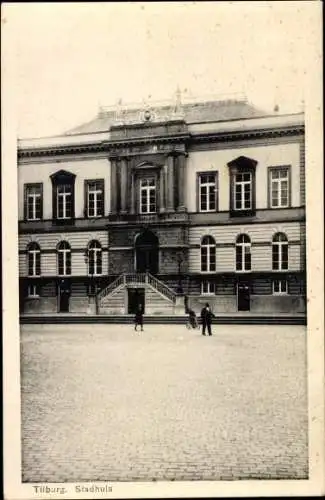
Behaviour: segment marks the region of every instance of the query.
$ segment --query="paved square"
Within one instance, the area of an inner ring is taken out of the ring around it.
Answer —
[[[159,480],[295,479],[308,477],[307,425],[306,328],[301,326],[256,326],[226,325],[214,326],[214,337],[203,337],[198,330],[187,331],[183,325],[145,325],[145,333],[136,334],[131,325],[23,325],[21,329],[22,407],[22,460],[23,482]]]

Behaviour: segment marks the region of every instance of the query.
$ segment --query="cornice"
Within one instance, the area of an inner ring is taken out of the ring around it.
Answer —
[[[189,145],[194,144],[214,142],[218,143],[233,142],[238,140],[251,139],[251,140],[265,138],[290,137],[304,134],[304,125],[298,125],[281,128],[266,128],[255,130],[220,132],[184,133],[161,136],[148,136],[136,138],[124,138],[116,140],[107,140],[97,144],[91,143],[86,144],[42,147],[32,147],[24,149],[18,149],[18,159],[22,159],[48,157],[58,157],[66,155],[76,155],[117,152],[122,148],[128,148],[133,146],[146,145],[185,144]]]
[[[298,125],[282,128],[278,128],[274,129],[266,128],[256,130],[234,131],[222,133],[222,132],[214,133],[216,132],[209,132],[195,133],[191,134],[191,138],[194,143],[207,142],[217,142],[217,143],[247,139],[269,139],[281,137],[289,137],[297,135],[304,135],[304,125]]]

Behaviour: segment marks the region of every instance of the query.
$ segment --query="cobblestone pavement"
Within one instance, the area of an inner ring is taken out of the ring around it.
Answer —
[[[22,473],[24,482],[164,480],[298,479],[308,477],[306,368],[306,332],[303,326],[245,326],[237,325],[215,326],[213,337],[203,337],[198,330],[189,331],[182,325],[147,325],[144,333],[136,334],[130,325],[23,325],[21,331],[22,407]]]

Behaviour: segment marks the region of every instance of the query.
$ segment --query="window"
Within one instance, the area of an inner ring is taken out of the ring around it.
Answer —
[[[29,221],[42,219],[42,207],[43,203],[42,196],[42,184],[41,183],[37,184],[29,184],[25,185],[25,219]]]
[[[230,216],[238,216],[253,215],[256,209],[255,176],[257,161],[253,159],[241,156],[228,163],[230,178]]]
[[[70,245],[66,242],[64,241],[59,244],[57,249],[58,255],[58,275],[60,276],[64,276],[71,275],[71,250]]]
[[[60,223],[70,222],[74,217],[74,195],[75,175],[62,170],[57,172],[51,176],[53,193],[53,219],[60,221]]]
[[[38,298],[40,294],[39,291],[39,285],[35,284],[30,284],[29,286],[28,284],[27,294],[28,298]]]
[[[237,237],[236,244],[236,271],[240,271],[243,272],[251,270],[251,244],[250,239],[246,234],[242,234]]]
[[[201,247],[201,272],[216,272],[216,244],[214,238],[210,236],[206,236],[202,238]]]
[[[27,254],[28,258],[28,275],[31,276],[40,276],[41,272],[41,257],[40,248],[39,246],[35,241],[28,246]]]
[[[102,249],[100,243],[97,241],[91,241],[88,247],[88,274],[92,276],[95,275],[101,275],[102,273]]]
[[[273,294],[278,295],[283,294],[287,294],[288,292],[288,285],[287,280],[282,279],[278,279],[273,281]]]
[[[205,280],[205,281],[202,282],[201,287],[201,294],[204,295],[214,295],[215,293],[215,283],[210,281]]]
[[[203,174],[199,174],[199,212],[213,212],[217,210],[217,177],[216,173],[207,173]]]
[[[286,270],[288,269],[288,241],[286,235],[283,233],[278,233],[274,235],[272,242],[272,266],[273,270],[277,271]]]
[[[289,167],[276,167],[278,168],[271,167],[269,171],[269,187],[270,191],[269,195],[270,203],[271,208],[284,208],[289,206]]]
[[[140,213],[156,213],[156,189],[155,178],[147,178],[145,179],[141,179],[140,184]]]
[[[252,207],[252,175],[249,171],[249,173],[245,173],[235,174],[234,182],[235,186],[234,195],[234,210],[250,210]]]
[[[86,207],[85,212],[87,217],[91,218],[94,217],[102,217],[104,214],[104,180],[100,179],[101,180],[90,180],[86,181],[86,199],[85,197]]]
[[[68,184],[66,185],[61,185],[57,186],[57,219],[68,219],[72,218],[72,186]]]

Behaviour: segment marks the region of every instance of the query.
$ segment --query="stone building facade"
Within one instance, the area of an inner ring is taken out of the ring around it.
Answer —
[[[68,312],[108,314],[133,314],[141,302],[147,314],[182,314],[188,306],[198,311],[207,300],[216,314],[243,311],[258,313],[304,312],[306,287],[304,117],[302,113],[287,115],[266,115],[243,100],[161,104],[145,108],[128,106],[100,111],[93,121],[59,137],[23,140],[18,142],[20,305],[22,314]]]

